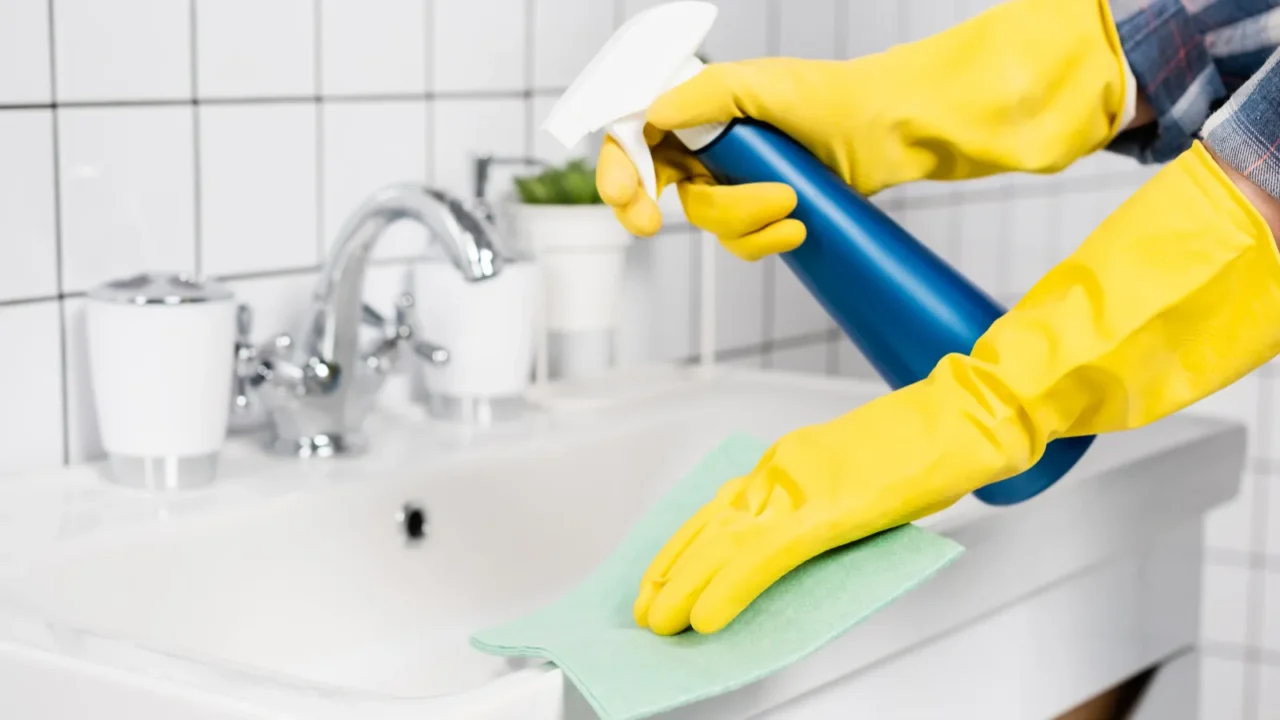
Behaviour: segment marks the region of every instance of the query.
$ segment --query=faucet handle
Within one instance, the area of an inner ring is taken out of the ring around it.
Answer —
[[[233,433],[254,431],[262,427],[267,420],[265,409],[254,391],[263,380],[259,353],[251,340],[253,317],[251,306],[242,303],[237,307],[236,322],[236,338],[234,346],[234,358],[232,405],[229,416],[229,431]]]
[[[382,328],[385,336],[366,357],[366,363],[383,373],[393,373],[400,363],[401,347],[406,347],[418,357],[433,365],[446,364],[449,359],[449,352],[443,347],[418,337],[416,317],[413,311],[415,300],[411,293],[403,293],[397,300],[394,322],[389,324],[381,314],[366,304],[362,311],[362,321],[366,324]]]

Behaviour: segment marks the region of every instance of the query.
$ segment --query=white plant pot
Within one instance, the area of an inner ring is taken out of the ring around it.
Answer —
[[[510,209],[511,226],[517,243],[537,257],[542,270],[547,330],[554,333],[578,333],[592,331],[610,331],[616,326],[627,248],[634,239],[619,223],[612,209],[605,205],[538,205],[514,203]]]

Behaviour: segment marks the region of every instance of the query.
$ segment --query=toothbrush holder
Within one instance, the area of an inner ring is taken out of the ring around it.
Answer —
[[[101,441],[108,457],[107,476],[118,484],[152,490],[167,490],[204,486],[215,479],[218,454],[227,432],[233,384],[236,338],[236,306],[231,292],[222,285],[174,274],[144,274],[108,282],[87,293],[86,319],[90,374]]]

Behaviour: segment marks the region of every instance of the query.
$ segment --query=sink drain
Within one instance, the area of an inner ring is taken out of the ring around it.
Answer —
[[[406,540],[411,543],[417,543],[426,538],[427,516],[425,510],[419,505],[412,503],[405,503],[397,515],[397,521]]]

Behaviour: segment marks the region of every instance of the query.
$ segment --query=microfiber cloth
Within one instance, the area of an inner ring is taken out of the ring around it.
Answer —
[[[768,446],[754,438],[735,434],[720,444],[643,517],[614,552],[586,580],[557,601],[524,617],[475,634],[470,641],[476,649],[497,655],[547,658],[564,671],[603,720],[628,720],[645,717],[730,691],[765,677],[814,652],[950,563],[963,551],[957,543],[909,524],[820,555],[799,567],[769,588],[723,630],[706,636],[692,631],[664,638],[636,625],[631,610],[645,569],[668,538],[728,480],[750,472]]]

